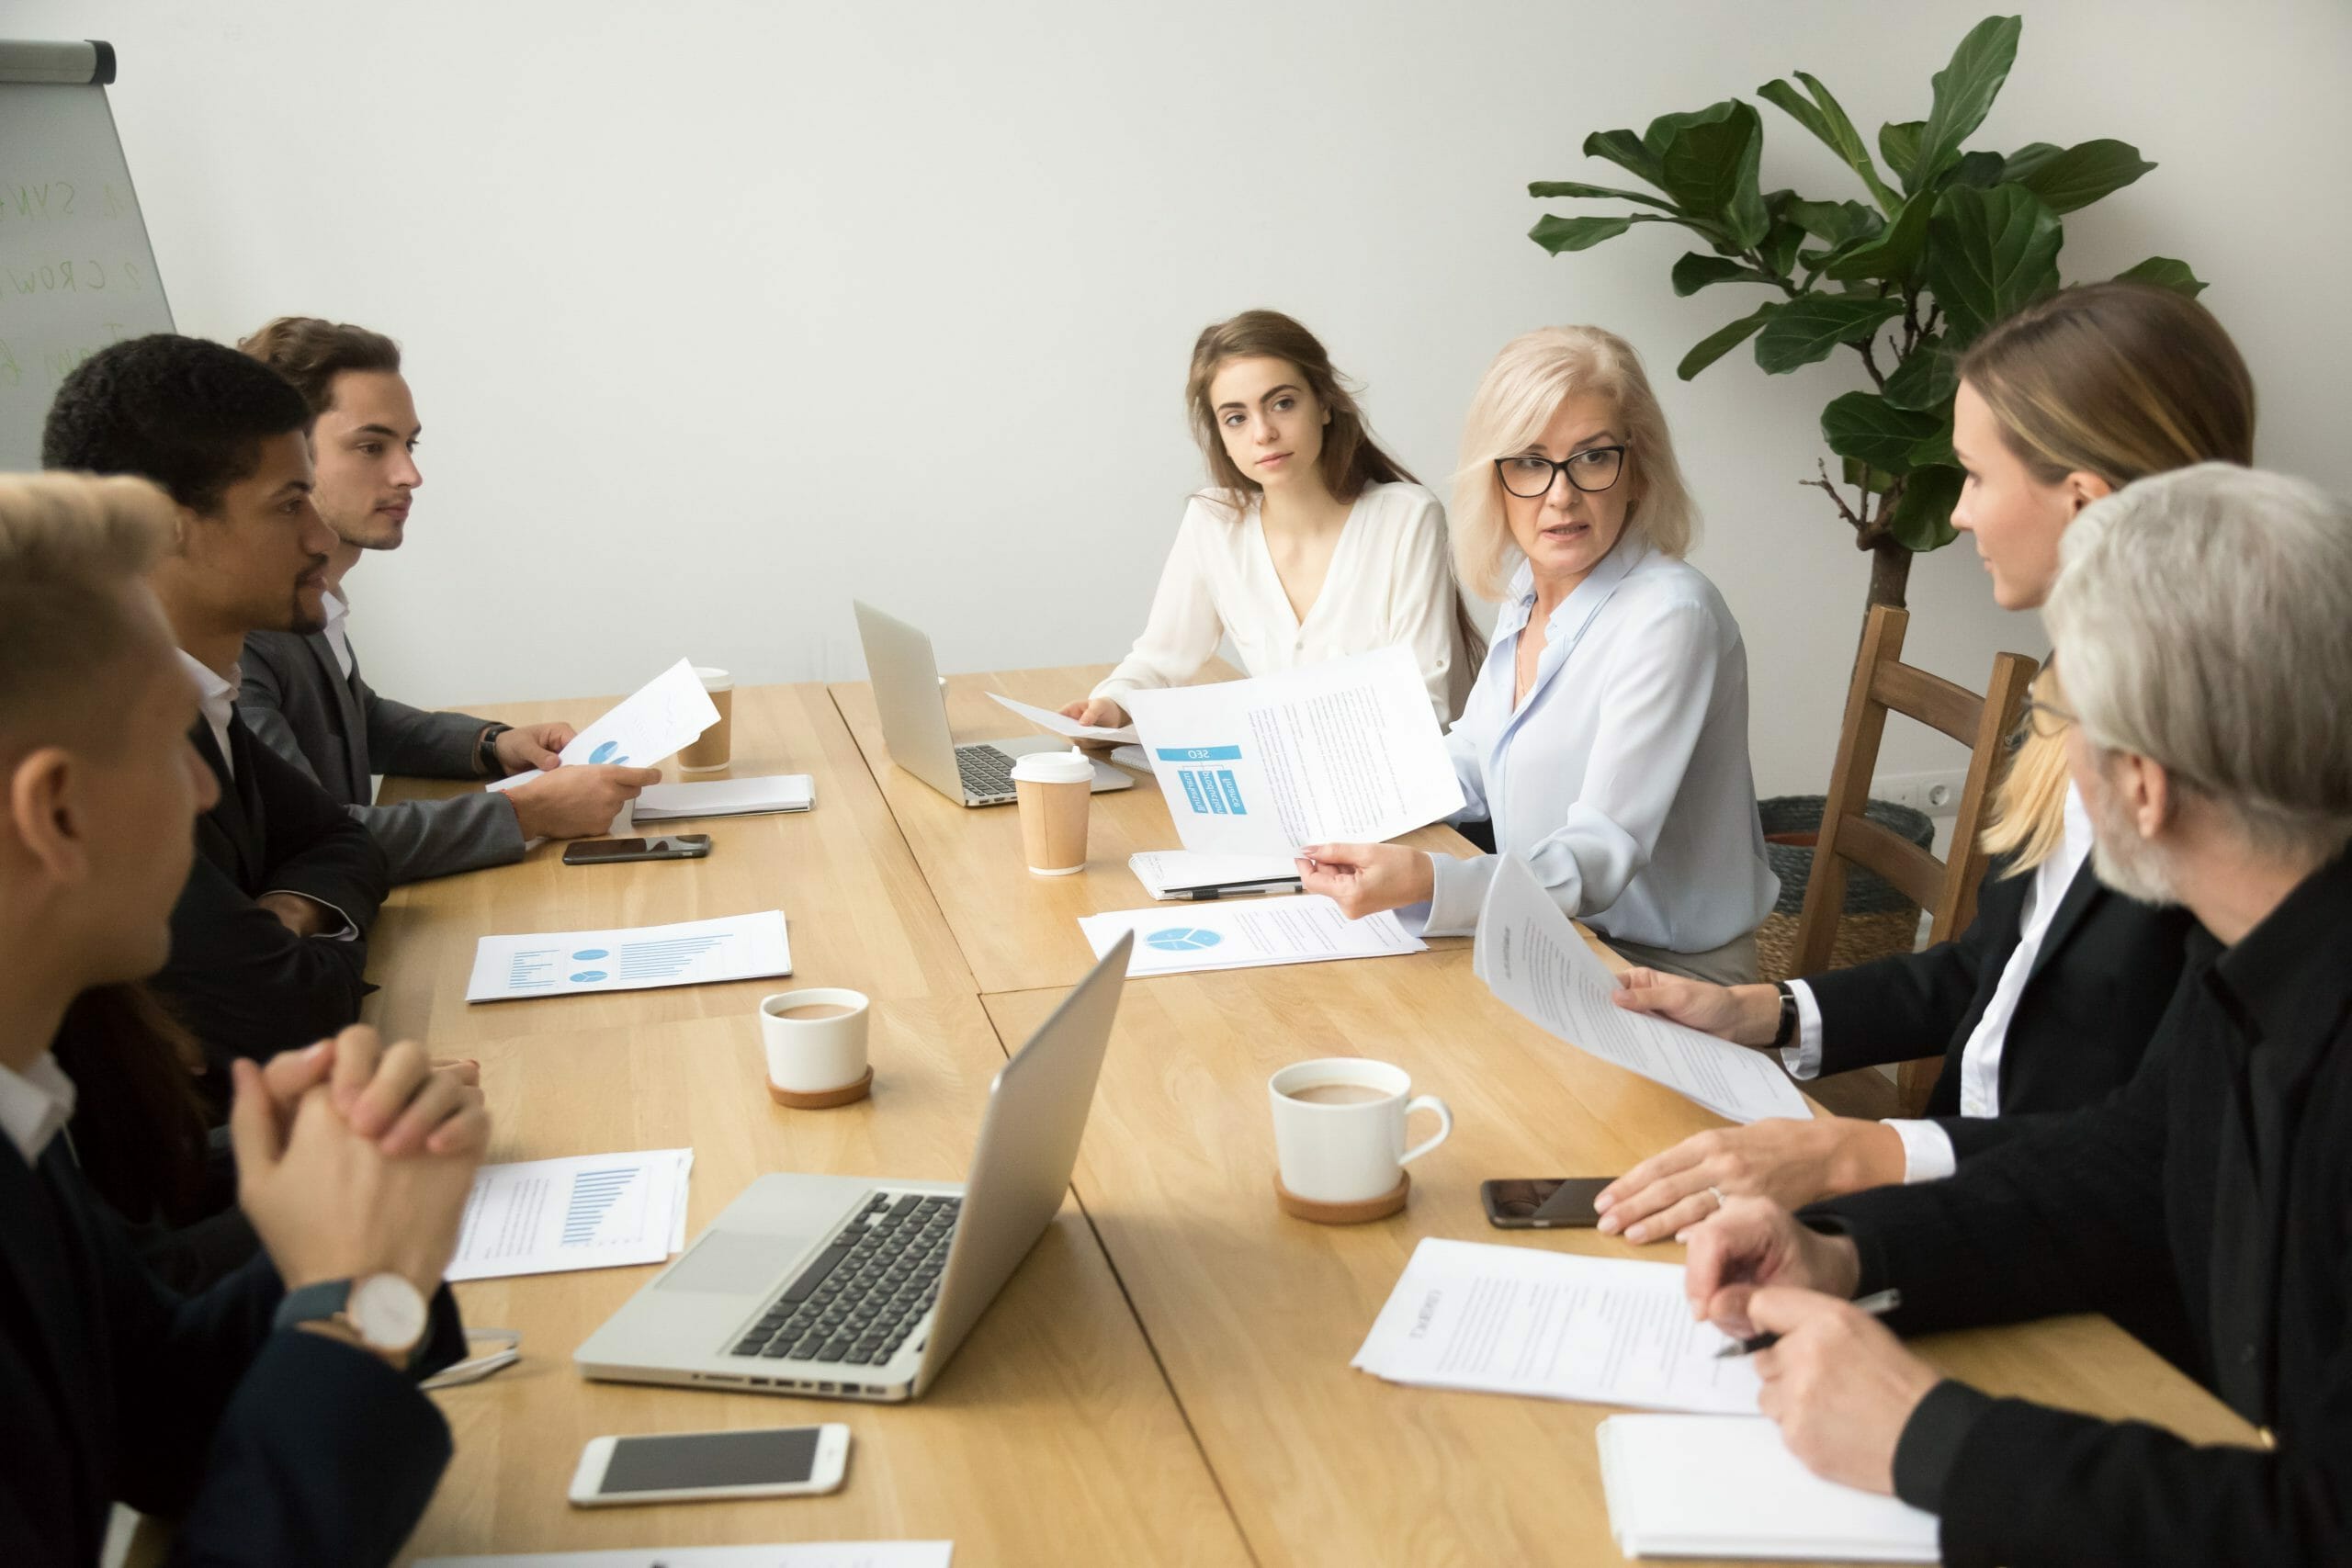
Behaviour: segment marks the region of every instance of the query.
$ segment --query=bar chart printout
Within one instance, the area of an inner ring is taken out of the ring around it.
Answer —
[[[585,992],[707,984],[789,975],[792,964],[785,918],[779,909],[693,922],[622,930],[481,937],[467,990],[469,1003]]]
[[[480,1168],[462,1219],[458,1248],[446,1278],[459,1280],[660,1262],[684,1247],[691,1149],[673,1149],[491,1165]]]

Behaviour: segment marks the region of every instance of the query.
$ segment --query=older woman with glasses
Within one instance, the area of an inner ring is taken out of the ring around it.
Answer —
[[[1766,863],[1747,752],[1747,675],[1741,633],[1714,585],[1683,559],[1694,520],[1662,413],[1632,346],[1596,327],[1561,327],[1529,333],[1506,346],[1487,372],[1468,414],[1454,505],[1454,556],[1464,582],[1502,604],[1490,649],[1448,745],[1468,804],[1456,821],[1490,824],[1495,853],[1464,861],[1389,845],[1319,844],[1302,851],[1302,880],[1355,918],[1393,908],[1430,934],[1471,931],[1500,856],[1523,859],[1568,915],[1583,918],[1635,963],[1729,985],[1756,976],[1755,930],[1776,898],[1777,882]]]

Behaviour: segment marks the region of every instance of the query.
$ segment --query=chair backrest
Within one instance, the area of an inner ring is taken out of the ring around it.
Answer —
[[[1975,895],[1989,860],[1978,840],[2001,759],[2039,663],[2014,652],[1996,655],[1986,693],[1978,694],[1899,660],[1909,618],[1906,610],[1881,605],[1871,610],[1854,672],[1797,938],[1792,974],[1817,973],[1828,964],[1845,899],[1848,861],[1883,876],[1931,914],[1931,942],[1957,936],[1973,916]],[[1970,748],[1971,757],[1947,858],[1941,860],[1863,815],[1889,712],[1903,714]],[[1940,1057],[1904,1064],[1900,1076],[1901,1098],[1916,1113],[1932,1087]]]

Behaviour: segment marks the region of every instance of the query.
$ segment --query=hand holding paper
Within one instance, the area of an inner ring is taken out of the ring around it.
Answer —
[[[989,697],[1000,705],[1040,728],[1069,739],[1106,742],[1131,743],[1138,739],[1135,727],[1106,727],[1079,723],[1060,714],[1024,703],[997,693],[989,693]]]
[[[560,754],[563,764],[608,763],[650,766],[682,750],[718,719],[718,712],[687,660],[683,659],[577,734]],[[492,783],[488,788],[503,792],[544,775],[535,768]]]

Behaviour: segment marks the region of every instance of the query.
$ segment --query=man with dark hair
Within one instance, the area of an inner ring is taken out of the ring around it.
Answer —
[[[211,1069],[207,1089],[216,1109],[225,1102],[229,1060],[304,1046],[356,1021],[364,989],[365,934],[389,886],[382,851],[313,781],[256,741],[233,713],[239,657],[246,633],[258,628],[311,631],[322,626],[326,554],[334,539],[311,506],[307,406],[282,377],[226,346],[166,333],[113,344],[80,365],[62,385],[44,430],[43,462],[49,468],[140,475],[161,484],[175,505],[175,542],[151,577],[203,708],[190,737],[215,779],[219,801],[197,819],[198,857],[172,915],[172,954],[155,984],[198,1037]]]
[[[572,727],[556,722],[515,728],[460,714],[424,711],[378,694],[364,680],[349,637],[342,580],[366,551],[398,548],[420,475],[413,453],[422,432],[393,340],[367,329],[300,316],[272,320],[239,347],[280,373],[302,394],[314,417],[315,506],[337,539],[329,551],[323,626],[307,633],[261,630],[246,639],[239,711],[263,742],[312,776],[373,833],[387,852],[395,883],[517,861],[530,840],[597,835],[658,772],[610,765],[560,766],[559,750],[573,738]],[[498,777],[536,767],[548,774],[507,792],[471,792],[443,799],[375,806],[370,774],[378,773],[454,778]]]
[[[141,480],[0,476],[0,1557],[12,1568],[96,1568],[113,1502],[180,1517],[175,1561],[263,1565],[388,1563],[421,1516],[451,1451],[447,1424],[413,1382],[464,1353],[455,1306],[442,1284],[489,1125],[479,1097],[405,1043],[383,1051],[365,1028],[260,1066],[237,1061],[232,1120],[243,1203],[267,1252],[200,1296],[178,1300],[139,1267],[113,1218],[90,1195],[60,1128],[73,1113],[78,1089],[49,1047],[75,997],[151,974],[174,943],[167,915],[190,870],[190,820],[213,799],[216,771],[191,750],[188,728],[206,728],[154,595],[140,579],[182,522],[166,498]]]

